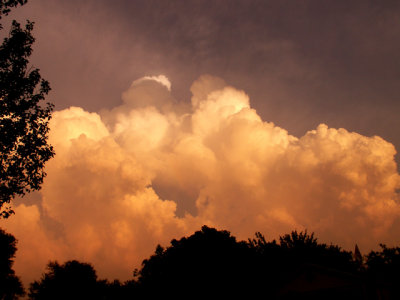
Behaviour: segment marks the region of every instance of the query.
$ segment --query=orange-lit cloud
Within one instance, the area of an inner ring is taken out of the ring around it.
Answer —
[[[15,269],[28,282],[38,278],[48,260],[77,259],[92,262],[102,277],[128,279],[141,260],[150,255],[157,243],[167,244],[170,239],[189,234],[204,224],[228,230],[240,238],[252,237],[255,231],[261,231],[269,239],[296,229],[314,231],[322,241],[337,243],[350,249],[357,243],[366,251],[377,246],[379,242],[399,243],[399,199],[400,178],[394,160],[395,150],[393,145],[378,137],[368,137],[342,129],[330,128],[324,124],[298,138],[272,123],[263,121],[251,106],[247,93],[226,85],[222,79],[204,75],[193,84],[191,90],[193,94],[191,106],[180,103],[171,98],[169,80],[164,76],[137,79],[122,96],[123,105],[94,114],[75,107],[55,112],[51,124],[50,140],[58,155],[46,165],[48,175],[43,186],[40,203],[29,205],[21,204],[15,207],[16,215],[5,221],[1,221],[1,226],[16,236],[19,242]]]

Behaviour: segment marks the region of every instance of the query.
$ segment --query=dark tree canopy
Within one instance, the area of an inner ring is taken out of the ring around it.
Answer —
[[[12,235],[7,233],[0,229],[0,299],[16,299],[20,296],[23,296],[25,293],[22,284],[20,280],[15,274],[14,270],[12,269],[13,261],[15,256],[16,248],[16,239]]]
[[[366,263],[366,274],[370,284],[375,287],[375,291],[377,298],[382,297],[382,294],[389,295],[391,299],[400,299],[400,247],[389,247],[380,243],[381,251],[372,251],[365,257]]]
[[[336,245],[328,245],[324,243],[319,243],[312,233],[292,231],[291,233],[281,236],[278,243],[274,240],[271,242],[267,242],[261,233],[256,233],[256,239],[249,239],[249,246],[254,249],[265,259],[272,259],[271,263],[278,262],[285,264],[288,268],[300,267],[305,264],[311,264],[334,268],[337,269],[348,272],[356,272],[358,267],[352,256],[351,252],[342,249]]]
[[[318,242],[313,233],[295,231],[282,236],[277,240],[267,241],[261,233],[256,233],[256,237],[245,242],[239,241],[227,231],[204,226],[191,236],[172,241],[168,247],[157,246],[153,255],[143,261],[141,270],[134,270],[134,279],[121,284],[117,279],[111,282],[97,279],[96,273],[91,265],[74,261],[69,261],[62,265],[55,262],[48,265],[47,271],[40,280],[31,284],[29,296],[33,300],[48,299],[154,299],[158,298],[189,299],[205,298],[210,299],[251,298],[274,299],[372,299],[400,299],[399,286],[400,248],[389,248],[381,244],[382,251],[373,251],[360,260],[350,252],[343,250],[339,247]]]
[[[10,11],[12,7],[15,7],[19,5],[23,5],[28,1],[26,0],[0,0],[0,20],[2,17],[2,15],[7,15]],[[0,30],[1,28],[1,23],[0,25]]]
[[[87,263],[82,263],[74,260],[72,261],[68,261],[61,265],[57,262],[50,262],[47,267],[47,272],[43,274],[40,281],[36,281],[31,284],[29,295],[30,299],[44,299],[96,299],[97,283],[97,276],[95,271],[91,265]]]
[[[323,266],[339,269],[348,272],[355,272],[358,266],[356,264],[353,260],[352,253],[344,250],[336,245],[328,245],[324,243],[319,243],[316,237],[314,237],[314,233],[308,234],[307,231],[298,233],[297,231],[292,231],[291,233],[280,237],[280,246],[284,255],[288,256],[292,263],[296,263],[296,262],[316,264]]]
[[[366,264],[370,272],[375,274],[377,276],[382,277],[379,279],[385,280],[392,279],[400,280],[400,247],[396,247],[390,248],[383,244],[380,244],[382,251],[371,251],[366,258]]]
[[[358,274],[359,270],[350,252],[345,251],[337,246],[319,243],[312,233],[294,231],[279,238],[279,242],[275,241],[268,242],[261,233],[257,233],[255,238],[246,242],[238,241],[227,231],[220,231],[203,225],[201,230],[188,237],[184,237],[179,240],[172,240],[170,246],[166,248],[158,246],[151,257],[143,261],[141,270],[134,271],[141,296],[171,296],[179,299],[195,297],[206,297],[211,298],[220,297],[227,298],[240,296],[247,298],[258,297],[261,289],[264,299],[298,299],[304,297],[308,299],[353,299],[353,295],[359,295],[363,284]],[[335,282],[335,286],[324,287],[325,279]],[[303,287],[312,291],[313,295],[304,292]]]
[[[47,143],[49,128],[48,124],[54,106],[49,103],[42,103],[50,89],[49,83],[41,78],[39,70],[28,66],[28,59],[32,52],[32,46],[34,39],[31,33],[33,29],[33,23],[29,22],[23,27],[13,20],[9,35],[0,46],[0,174],[0,215],[5,218],[14,212],[9,204],[14,197],[24,195],[28,192],[40,189],[41,185],[46,174],[43,169],[45,162],[55,155],[52,146]],[[10,8],[27,1],[8,1],[0,0],[0,14],[7,14]]]
[[[18,5],[23,5],[25,4],[27,0],[0,0],[0,18],[1,20],[1,15],[6,15],[10,12],[10,8],[12,7],[16,7]]]
[[[143,262],[142,268],[138,273],[138,282],[145,294],[153,296],[164,295],[172,296],[179,299],[203,296],[213,298],[218,295],[228,296],[233,294],[232,287],[236,287],[238,292],[243,292],[250,274],[251,264],[249,249],[245,242],[239,242],[227,231],[220,231],[203,225],[201,230],[188,237],[171,241],[171,246],[165,249],[159,246],[151,257]]]
[[[117,280],[110,282],[106,280],[98,280],[95,269],[89,264],[73,260],[68,261],[61,265],[57,262],[50,262],[47,267],[47,271],[43,274],[41,279],[32,283],[29,289],[29,299],[36,300],[52,300],[56,299],[61,300],[73,299],[80,300],[107,300],[132,299],[136,286],[134,281],[128,281],[123,284]]]

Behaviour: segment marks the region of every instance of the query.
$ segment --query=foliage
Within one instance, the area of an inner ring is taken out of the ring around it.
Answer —
[[[400,279],[400,247],[394,247],[390,248],[383,244],[380,243],[381,251],[372,251],[365,257],[366,263],[366,275],[368,279],[371,284],[376,286],[376,290],[381,291],[379,292],[385,294],[390,295],[391,299],[400,299],[400,289],[399,285]]]
[[[23,296],[25,293],[22,284],[20,280],[15,274],[14,270],[12,269],[13,261],[14,256],[15,258],[16,246],[16,241],[15,237],[11,235],[0,229],[0,299],[17,299],[19,296]]]
[[[41,279],[31,284],[29,299],[135,299],[152,299],[156,297],[193,298],[205,297],[210,298],[236,298],[241,296],[247,298],[259,297],[261,289],[265,299],[400,299],[398,290],[400,258],[400,248],[391,248],[381,245],[383,251],[373,251],[365,257],[365,268],[360,268],[359,263],[350,252],[343,250],[339,247],[318,242],[313,233],[295,231],[282,236],[277,240],[267,241],[259,231],[254,238],[244,242],[239,241],[227,231],[204,227],[190,236],[172,240],[169,247],[157,246],[153,255],[143,261],[141,269],[134,272],[134,279],[126,282],[98,280],[95,272],[91,265],[71,260],[60,266],[57,262],[48,264],[48,269]]]
[[[8,15],[12,7],[15,7],[19,5],[23,5],[28,1],[26,0],[0,0],[0,20],[2,17],[2,15]],[[2,28],[0,23],[0,29]]]
[[[105,280],[101,280],[97,282],[97,290],[98,288],[97,295],[100,297],[97,299],[105,300],[134,299],[138,294],[138,289],[136,281],[132,280],[126,281],[125,283],[121,283],[118,279],[111,282]]]
[[[331,274],[327,276],[351,277],[357,273],[357,265],[353,259],[351,252],[345,251],[338,246],[319,243],[312,233],[292,231],[291,233],[279,237],[279,243],[275,240],[268,242],[262,234],[258,232],[255,238],[249,240],[248,244],[250,248],[254,250],[257,255],[256,259],[258,268],[255,272],[260,279],[259,284],[269,282],[270,290],[274,297],[286,290],[288,285],[292,282],[301,277],[301,274],[306,273],[312,278],[324,273]]]
[[[272,242],[267,242],[262,234],[258,232],[255,239],[249,239],[249,246],[266,258],[272,256],[274,261],[280,261],[285,264],[296,265],[309,264],[313,264],[330,267],[343,270],[343,271],[354,272],[357,268],[350,252],[343,250],[338,245],[328,245],[320,242],[314,237],[314,233],[308,235],[307,231],[298,233],[297,231],[293,231],[289,234],[280,236],[278,244],[274,239]]]
[[[41,279],[32,283],[29,290],[29,298],[33,300],[61,299],[69,299],[86,300],[95,299],[107,300],[126,299],[130,298],[134,293],[136,286],[134,281],[129,281],[123,284],[117,280],[110,282],[106,280],[98,280],[96,272],[92,265],[74,260],[68,261],[61,265],[57,262],[50,262],[47,267],[47,271],[43,274]]]
[[[196,296],[219,295],[229,295],[234,287],[243,291],[252,265],[249,259],[250,256],[249,249],[245,243],[239,242],[226,231],[218,231],[215,229],[203,226],[201,230],[196,232],[189,237],[184,237],[179,240],[171,240],[171,246],[165,249],[160,246],[157,247],[155,253],[148,259],[143,261],[142,269],[137,273],[138,277],[138,283],[146,293],[180,296],[185,295],[185,292],[190,291],[195,292]]]
[[[398,272],[400,269],[400,247],[388,248],[385,244],[380,244],[382,251],[371,251],[366,257],[366,264],[369,271],[375,273],[387,273],[388,277],[391,278],[400,277],[400,273]]]
[[[46,174],[43,169],[45,162],[55,155],[53,149],[47,142],[49,128],[48,124],[54,106],[49,103],[41,104],[50,89],[49,83],[41,78],[38,68],[28,68],[28,59],[32,52],[32,46],[34,39],[31,33],[33,29],[33,23],[28,21],[24,28],[14,20],[9,34],[0,47],[0,179],[0,215],[5,218],[14,212],[8,204],[17,196],[22,196],[31,191],[40,189],[41,185]],[[6,1],[2,0],[0,6],[1,14],[7,14],[10,8],[27,1]]]
[[[357,269],[353,261],[351,252],[345,251],[336,245],[328,245],[324,243],[318,243],[317,239],[314,237],[314,233],[308,235],[307,231],[298,233],[294,231],[289,235],[288,233],[280,238],[280,245],[283,251],[292,257],[292,260],[315,264],[343,270],[344,271],[353,272]]]
[[[36,300],[43,299],[96,299],[97,283],[97,276],[95,271],[91,265],[87,263],[82,263],[75,260],[68,261],[61,265],[57,262],[50,262],[47,267],[47,272],[43,274],[41,279],[32,283],[29,290],[29,297]]]

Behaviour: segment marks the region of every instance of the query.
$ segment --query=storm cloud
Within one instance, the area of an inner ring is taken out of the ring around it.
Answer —
[[[55,146],[56,156],[46,166],[47,176],[42,189],[35,199],[18,202],[15,207],[16,215],[1,221],[1,226],[19,239],[15,270],[27,283],[38,278],[49,260],[65,261],[72,258],[92,262],[101,277],[130,279],[133,269],[139,267],[142,260],[151,254],[158,243],[167,244],[171,239],[190,234],[205,224],[230,231],[240,239],[245,239],[260,231],[271,239],[295,229],[314,231],[321,241],[337,243],[351,250],[356,242],[364,252],[377,247],[379,242],[398,245],[400,228],[398,221],[400,210],[399,198],[400,178],[394,158],[396,152],[394,145],[377,136],[368,137],[342,128],[332,128],[322,123],[298,137],[271,122],[264,120],[250,104],[250,100],[246,92],[225,83],[223,79],[204,74],[191,85],[191,102],[182,103],[173,97],[170,90],[171,83],[166,76],[147,76],[134,81],[122,95],[122,104],[93,113],[77,106],[56,111],[51,122],[50,142]]]

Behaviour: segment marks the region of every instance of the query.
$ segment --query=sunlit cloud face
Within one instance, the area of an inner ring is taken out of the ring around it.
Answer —
[[[368,137],[342,129],[334,129],[322,124],[298,138],[272,123],[265,122],[250,105],[250,100],[246,93],[225,84],[223,80],[209,76],[203,76],[193,83],[191,90],[193,94],[191,107],[177,102],[171,97],[169,80],[164,76],[137,79],[122,96],[123,103],[118,107],[98,113],[91,113],[77,107],[55,112],[51,124],[50,142],[55,146],[57,156],[47,164],[48,175],[43,186],[40,203],[28,206],[21,204],[16,207],[16,215],[1,223],[4,228],[16,236],[20,243],[15,269],[28,282],[38,278],[48,260],[78,259],[92,262],[102,277],[128,279],[141,260],[150,255],[157,243],[166,244],[170,239],[189,234],[204,224],[227,230],[244,240],[259,230],[271,239],[295,229],[314,231],[322,241],[336,243],[349,249],[356,243],[366,251],[377,246],[379,242],[398,243],[399,229],[397,221],[400,214],[399,195],[400,179],[394,160],[395,150],[393,145],[378,137]]]
[[[166,87],[168,91],[171,91],[171,83],[168,78],[164,75],[160,75],[156,76],[146,76],[134,81],[132,84],[132,86],[139,85],[145,81],[154,81]]]

